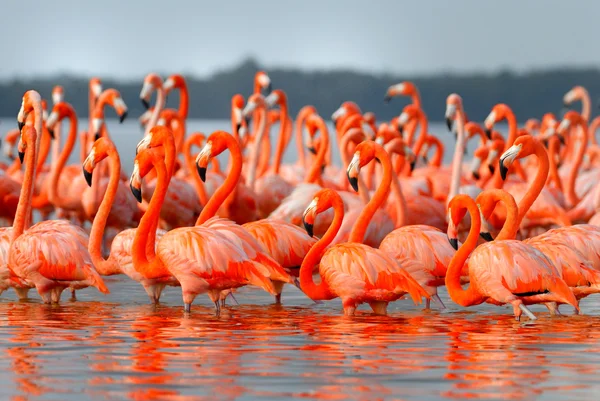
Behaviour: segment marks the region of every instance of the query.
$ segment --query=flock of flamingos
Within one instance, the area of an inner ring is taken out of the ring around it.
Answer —
[[[345,102],[333,114],[335,142],[324,119],[312,105],[303,107],[293,122],[289,115],[285,91],[273,89],[268,75],[262,70],[255,75],[254,93],[246,99],[237,93],[231,101],[231,133],[217,130],[207,137],[201,133],[185,134],[189,100],[185,77],[176,74],[163,81],[156,73],[146,76],[139,96],[147,110],[140,118],[146,132],[138,144],[131,177],[126,176],[104,120],[106,106],[113,108],[123,122],[128,108],[116,89],[103,89],[97,77],[89,82],[89,126],[78,134],[78,118],[60,86],[53,89],[51,110],[36,90],[25,92],[17,118],[18,127],[4,136],[3,150],[14,162],[0,169],[0,215],[6,227],[0,229],[0,292],[12,287],[23,300],[34,287],[45,303],[58,303],[65,288],[74,292],[90,286],[109,293],[102,276],[123,274],[140,283],[155,304],[166,286],[180,287],[186,313],[197,295],[208,294],[218,315],[228,296],[241,286],[254,285],[273,295],[279,304],[284,283],[294,285],[315,302],[341,298],[345,315],[353,315],[359,304],[368,303],[376,314],[386,314],[389,303],[409,296],[415,304],[434,301],[440,309],[446,308],[436,293],[444,284],[452,300],[463,307],[481,304],[512,305],[515,317],[536,318],[526,305],[543,303],[552,314],[560,314],[559,305],[570,304],[579,314],[579,300],[600,290],[600,153],[594,136],[600,117],[590,122],[590,100],[586,89],[577,86],[563,96],[566,106],[581,100],[582,112],[568,110],[560,122],[551,112],[520,127],[508,104],[496,104],[482,125],[468,120],[459,94],[447,96],[445,119],[457,140],[451,165],[442,165],[444,144],[428,130],[428,118],[421,107],[419,91],[412,82],[390,86],[384,99],[407,95],[413,101],[389,122],[377,122],[374,113],[363,113],[354,102]],[[282,157],[294,134],[298,158],[294,164],[282,164]],[[469,140],[476,136],[479,144],[470,163],[463,162]],[[66,164],[78,138],[81,148],[81,163]],[[166,108],[166,95],[179,90],[179,109]],[[344,167],[332,166],[331,148],[338,145]],[[273,159],[269,131],[277,123],[278,131]],[[509,125],[506,138],[493,128],[503,120]],[[62,144],[60,130],[63,119],[68,119],[68,132]],[[220,166],[217,156],[227,151],[227,166]],[[33,224],[34,209],[42,215],[41,222]],[[193,147],[202,148],[194,157]]]

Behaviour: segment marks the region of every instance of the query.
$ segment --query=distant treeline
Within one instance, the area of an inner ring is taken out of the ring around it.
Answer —
[[[518,74],[506,71],[495,74],[443,74],[432,76],[377,75],[346,70],[326,71],[306,71],[291,69],[267,69],[274,88],[284,89],[288,95],[291,112],[295,115],[302,106],[312,103],[326,119],[345,100],[354,100],[364,112],[369,111],[375,112],[378,118],[388,119],[397,114],[406,103],[405,99],[396,98],[389,104],[384,104],[383,97],[388,86],[406,80],[415,82],[421,93],[424,108],[431,121],[443,120],[446,96],[454,91],[461,95],[469,118],[481,122],[487,115],[494,104],[501,102],[509,104],[521,122],[530,117],[540,117],[547,111],[561,112],[563,94],[575,85],[584,85],[592,97],[594,115],[597,109],[596,96],[600,95],[600,70],[562,68]],[[190,94],[190,118],[229,118],[231,95],[241,92],[246,98],[252,91],[254,73],[262,67],[253,60],[247,60],[235,68],[218,72],[203,80],[187,75]],[[36,89],[49,100],[53,85],[59,84],[65,87],[66,100],[73,104],[80,115],[85,116],[87,112],[88,77],[63,75],[50,78],[0,82],[0,117],[16,117],[23,93],[29,89]],[[135,118],[143,112],[139,96],[143,78],[142,74],[137,81],[120,81],[101,76],[104,88],[115,87],[120,91],[130,110],[130,115]],[[176,96],[169,96],[169,105],[174,105],[178,101]]]

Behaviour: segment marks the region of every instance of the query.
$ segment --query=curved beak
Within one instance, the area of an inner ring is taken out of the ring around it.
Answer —
[[[347,168],[347,177],[350,184],[356,193],[359,189],[358,186],[358,178],[360,170],[359,163],[359,155],[355,153],[352,159]]]
[[[447,127],[450,132],[452,132],[453,124],[453,120],[451,118],[447,117],[445,119]]]
[[[505,180],[506,178],[509,167],[514,161],[518,156],[522,146],[520,143],[519,145],[515,145],[511,146],[508,150],[501,155],[499,162],[500,171],[502,179]]]
[[[128,111],[124,111],[119,117],[119,123],[123,123],[126,118],[128,114]]]
[[[391,101],[392,97],[390,95],[386,94],[384,97],[384,103],[387,104]]]
[[[88,172],[85,168],[84,166],[83,168],[83,173],[86,181],[89,187],[93,186],[92,185],[93,172]]]

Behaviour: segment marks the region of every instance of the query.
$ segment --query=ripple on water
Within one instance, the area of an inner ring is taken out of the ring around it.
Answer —
[[[600,330],[599,305],[595,298],[583,300],[583,316],[551,317],[541,308],[534,308],[540,319],[531,325],[515,322],[509,309],[487,306],[465,309],[454,306],[443,291],[442,297],[449,311],[424,311],[405,300],[392,305],[389,317],[372,316],[365,308],[353,319],[342,316],[340,302],[314,304],[294,288],[285,290],[283,307],[272,305],[270,296],[248,288],[240,289],[237,298],[242,304],[225,308],[221,317],[217,318],[208,299],[200,298],[189,316],[183,315],[179,290],[168,289],[160,306],[149,305],[144,294],[136,284],[122,279],[110,280],[111,294],[105,297],[91,291],[78,292],[78,301],[64,300],[60,306],[43,305],[36,299],[18,303],[11,292],[0,298],[0,346],[5,357],[0,360],[0,399],[80,400],[82,392],[90,399],[171,400],[253,400],[302,398],[310,400],[374,400],[378,399],[433,400],[461,398],[532,400],[593,400],[599,390]]]

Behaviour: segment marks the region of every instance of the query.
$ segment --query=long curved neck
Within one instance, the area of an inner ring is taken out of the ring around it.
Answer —
[[[215,192],[203,209],[196,222],[197,226],[202,224],[215,215],[223,203],[233,191],[236,187],[241,175],[242,163],[242,157],[239,145],[232,136],[225,137],[226,145],[230,152],[231,162],[231,168],[227,177],[223,183]]]
[[[434,167],[440,167],[443,157],[444,150],[444,146],[441,141],[439,141],[436,137],[431,144],[435,147],[435,152],[429,164]]]
[[[390,159],[386,152],[379,146],[376,150],[375,155],[382,165],[383,173],[382,181],[379,185],[374,195],[365,207],[359,216],[349,236],[349,242],[355,242],[362,243],[367,229],[370,223],[372,218],[377,210],[386,200],[390,190],[392,179],[392,171]]]
[[[403,194],[399,178],[395,173],[392,178],[391,189],[392,187],[392,192],[395,196],[395,203],[394,203],[396,211],[396,227],[401,227],[406,225],[407,219],[407,207],[406,200]]]
[[[32,201],[34,188],[33,182],[34,182],[38,172],[37,167],[37,157],[40,152],[40,137],[43,130],[43,112],[42,105],[40,101],[34,101],[33,104],[34,120],[33,124],[36,132],[35,139],[35,157],[33,160],[34,165],[33,168],[32,181],[27,202],[27,209],[25,214],[26,220],[26,228],[31,224],[32,208],[31,199]]]
[[[452,165],[452,172],[449,192],[447,198],[446,205],[457,195],[459,190],[461,179],[464,150],[466,146],[466,138],[464,126],[465,126],[465,116],[461,105],[458,105],[456,112],[457,142],[456,142]]]
[[[320,284],[315,284],[313,277],[313,269],[319,262],[324,251],[331,243],[337,234],[342,224],[344,213],[344,206],[340,197],[334,197],[332,203],[334,214],[333,221],[322,238],[315,243],[310,249],[302,262],[300,269],[300,284],[303,292],[313,300],[329,300],[335,298],[325,280],[322,277]]]
[[[357,129],[351,129],[343,136],[340,145],[340,154],[342,161],[342,166],[347,167],[351,161],[348,150],[350,142],[354,142],[359,143],[365,139],[364,133]],[[358,180],[358,185],[359,189],[358,194],[363,203],[366,204],[370,201],[369,191],[361,176]],[[348,184],[346,173],[342,170],[343,182]]]
[[[26,152],[26,164],[24,178],[22,184],[17,208],[14,220],[13,221],[13,227],[11,239],[11,243],[23,233],[28,224],[30,213],[30,204],[33,193],[33,185],[35,178],[36,161],[35,146],[33,146],[28,150]]]
[[[179,86],[180,91],[179,98],[180,101],[178,110],[178,114],[181,120],[185,121],[187,119],[189,110],[189,96],[187,84],[184,83]]]
[[[304,150],[303,141],[303,133],[304,123],[308,115],[314,112],[314,109],[308,106],[304,106],[300,111],[296,119],[296,125],[295,129],[297,154],[300,165],[307,169],[307,162]]]
[[[591,115],[591,103],[589,95],[585,90],[581,98],[582,106],[582,110],[581,115],[587,123],[588,122],[589,122]]]
[[[501,230],[496,237],[495,240],[512,240],[516,239],[517,231],[519,230],[518,219],[518,209],[516,203],[514,199],[508,192],[502,191],[495,200],[497,202],[499,201],[503,203],[506,209],[506,218]]]
[[[156,257],[154,246],[149,246],[149,243],[155,241],[156,233],[156,229],[160,215],[160,211],[166,195],[168,187],[168,178],[166,174],[166,168],[163,162],[159,162],[154,165],[157,175],[157,183],[153,194],[146,211],[141,219],[135,235],[132,247],[132,254],[134,269],[148,279],[172,276],[165,267],[160,258]]]
[[[537,157],[539,162],[537,172],[533,182],[526,193],[518,204],[519,215],[517,225],[520,226],[526,214],[543,189],[548,176],[549,168],[548,156],[542,144],[535,141],[535,154]]]
[[[55,204],[61,202],[61,198],[58,192],[58,185],[60,176],[71,153],[75,143],[77,135],[77,118],[73,111],[68,114],[70,125],[68,136],[62,151],[57,162],[53,167],[49,192],[49,201]],[[54,139],[58,141],[58,138]]]
[[[550,184],[552,182],[559,191],[563,192],[562,180],[559,174],[558,167],[556,160],[557,156],[559,153],[560,144],[559,140],[555,135],[549,139],[548,144],[549,170],[549,176],[546,183]]]
[[[420,110],[418,115],[420,128],[421,129],[420,134],[413,148],[414,155],[420,154],[421,149],[427,137],[428,125],[428,121],[426,115]]]
[[[505,143],[505,147],[503,151],[507,150],[511,147],[518,136],[518,128],[516,118],[514,114],[511,110],[506,110],[506,118],[508,126],[508,137]]]
[[[274,160],[273,169],[274,174],[278,174],[280,168],[281,162],[287,143],[285,136],[285,132],[287,128],[288,119],[288,115],[287,102],[282,102],[280,105],[280,129],[278,137],[277,147]]]
[[[329,148],[329,140],[327,128],[325,126],[320,120],[319,123],[319,130],[321,133],[321,143],[319,149],[311,167],[305,178],[304,183],[314,183],[320,180],[321,176],[321,170],[325,162],[326,158],[327,149]]]
[[[184,144],[183,152],[188,172],[191,177],[197,194],[203,207],[207,204],[208,200],[204,184],[197,173],[194,172],[194,161],[193,157],[191,153],[192,142],[188,139]]]
[[[257,115],[258,120],[259,118],[259,123],[253,143],[249,170],[247,178],[247,185],[252,189],[254,189],[257,171],[259,160],[260,147],[262,146],[263,138],[266,133],[267,123],[267,111],[264,106],[260,106]]]
[[[119,185],[121,165],[119,155],[114,148],[108,154],[110,163],[109,170],[110,171],[109,182],[105,193],[97,213],[93,221],[88,244],[88,250],[98,273],[102,275],[111,275],[121,273],[121,269],[115,259],[111,258],[107,260],[102,256],[101,248],[104,232],[109,214],[115,198]]]
[[[147,124],[146,123],[145,135],[149,134],[150,129],[154,127],[157,123],[160,116],[160,114],[164,107],[166,102],[165,93],[163,88],[160,86],[156,88],[157,92],[156,103],[150,118]]]
[[[445,283],[451,298],[454,302],[462,306],[468,306],[480,304],[485,300],[471,285],[465,290],[462,288],[460,278],[463,267],[468,257],[477,245],[478,238],[481,226],[481,222],[479,212],[474,202],[468,202],[467,208],[471,218],[471,227],[467,238],[463,244],[453,256],[448,266],[446,274]]]
[[[46,128],[39,136],[40,146],[40,152],[37,156],[37,172],[41,171],[46,162],[52,146],[52,139]],[[60,138],[58,131],[55,131],[55,135]],[[56,158],[51,161],[56,162]],[[56,142],[60,142],[57,139]]]
[[[597,145],[596,135],[595,137],[596,132],[600,126],[600,116],[597,116],[590,122],[588,130],[588,134],[590,143],[594,145]]]
[[[573,207],[578,204],[580,200],[576,193],[575,188],[576,181],[579,169],[581,165],[587,148],[588,132],[587,124],[583,123],[579,123],[580,130],[573,130],[577,133],[578,137],[574,142],[575,156],[568,177],[566,198],[567,196],[567,202]]]
[[[86,149],[87,145],[87,134],[85,131],[81,131],[79,135],[80,145],[80,162],[82,165],[87,157]]]

